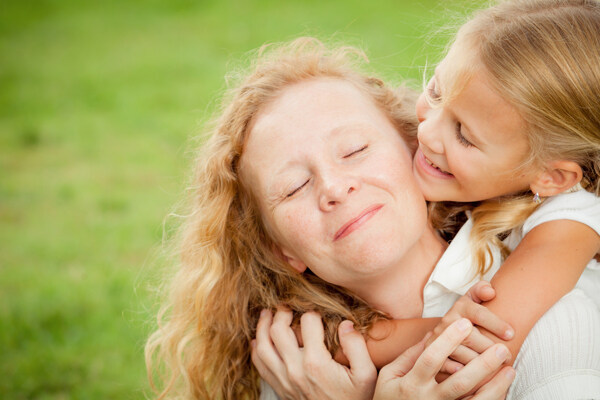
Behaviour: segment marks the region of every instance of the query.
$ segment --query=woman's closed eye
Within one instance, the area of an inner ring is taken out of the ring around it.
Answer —
[[[307,179],[305,182],[291,190],[286,196],[286,198],[288,198],[292,197],[302,189],[309,183],[310,179]]]
[[[343,157],[344,158],[349,158],[357,154],[362,152],[368,148],[368,145],[365,145],[357,149],[350,152]]]

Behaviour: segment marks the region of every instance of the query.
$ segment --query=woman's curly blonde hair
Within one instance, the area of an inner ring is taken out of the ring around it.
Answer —
[[[265,230],[255,199],[240,180],[238,172],[240,158],[251,121],[261,108],[278,97],[287,86],[303,81],[321,78],[339,79],[354,85],[373,99],[411,145],[415,144],[417,122],[414,113],[415,94],[407,89],[392,90],[380,80],[359,72],[358,66],[367,60],[362,52],[352,47],[329,48],[314,38],[300,38],[289,43],[262,47],[250,67],[250,71],[238,86],[229,91],[204,145],[197,158],[188,215],[181,228],[180,261],[169,289],[169,296],[158,317],[158,328],[150,337],[146,346],[147,369],[152,382],[159,381],[158,398],[235,399],[255,399],[259,397],[259,377],[250,360],[250,342],[254,337],[260,310],[285,304],[296,312],[319,311],[326,322],[326,343],[334,351],[337,345],[336,327],[344,319],[352,320],[357,328],[365,332],[372,322],[386,316],[372,309],[362,300],[342,288],[332,285],[309,273],[299,274],[275,254],[273,243]]]

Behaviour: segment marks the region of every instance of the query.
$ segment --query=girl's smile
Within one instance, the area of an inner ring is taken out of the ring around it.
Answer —
[[[454,178],[452,174],[443,170],[435,164],[425,156],[420,147],[415,154],[415,163],[419,163],[420,168],[425,172],[436,177],[444,179],[449,179]]]
[[[432,201],[452,201],[467,202],[483,200],[528,190],[538,169],[522,167],[528,162],[529,146],[526,133],[527,124],[514,107],[505,100],[491,87],[485,70],[481,67],[477,68],[461,90],[446,101],[444,90],[451,61],[443,60],[425,91],[418,99],[416,110],[420,123],[418,131],[419,148],[414,157],[413,168],[418,183],[426,198]]]

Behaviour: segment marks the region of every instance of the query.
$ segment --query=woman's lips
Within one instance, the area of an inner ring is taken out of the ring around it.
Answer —
[[[416,155],[416,161],[421,169],[425,172],[436,177],[444,178],[448,179],[449,178],[453,178],[452,174],[442,170],[424,155],[422,151],[418,148]]]
[[[379,211],[383,206],[383,204],[377,204],[367,208],[356,217],[349,221],[340,228],[336,233],[333,240],[336,241],[348,235],[356,230],[365,223]]]

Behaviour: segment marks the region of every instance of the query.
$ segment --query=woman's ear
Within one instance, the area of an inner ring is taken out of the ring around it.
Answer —
[[[571,188],[580,182],[582,178],[582,168],[576,163],[571,161],[561,160],[548,163],[545,168],[535,179],[531,184],[530,188],[533,193],[538,193],[542,197],[550,197],[561,193]]]
[[[295,270],[301,274],[307,269],[307,266],[290,252],[285,249],[283,249],[278,246],[274,244],[273,246],[273,250],[277,256],[281,258],[284,261],[291,265]]]

